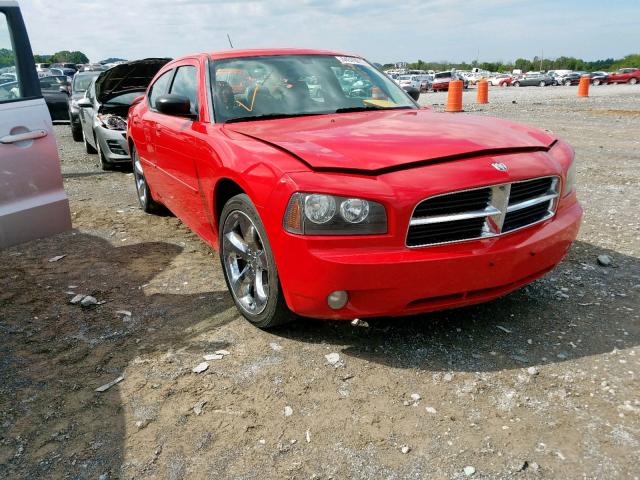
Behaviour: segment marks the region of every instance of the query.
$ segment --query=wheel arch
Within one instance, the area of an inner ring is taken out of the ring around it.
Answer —
[[[220,217],[225,204],[227,203],[229,199],[236,195],[244,193],[251,197],[247,191],[237,182],[231,178],[227,177],[221,177],[215,185],[213,195],[213,209],[214,219],[217,227],[219,224]]]

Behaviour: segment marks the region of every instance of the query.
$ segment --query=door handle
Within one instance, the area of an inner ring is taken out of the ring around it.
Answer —
[[[34,130],[12,135],[8,135],[0,138],[0,144],[8,144],[37,139],[47,136],[47,131],[42,129],[38,130]]]

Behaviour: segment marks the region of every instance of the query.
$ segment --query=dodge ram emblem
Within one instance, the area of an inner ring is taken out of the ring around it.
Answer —
[[[504,163],[496,162],[491,164],[495,169],[502,172],[506,172],[508,169],[508,168]]]

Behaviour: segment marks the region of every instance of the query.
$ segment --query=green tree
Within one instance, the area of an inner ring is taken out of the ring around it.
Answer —
[[[640,68],[640,54],[631,54],[624,57],[623,59],[617,60],[610,65],[610,70],[615,70],[619,68],[636,67]]]
[[[51,57],[51,61],[55,63],[73,63],[77,64],[82,63],[89,63],[88,57],[83,53],[79,51],[65,51],[67,50],[54,53]]]
[[[14,55],[12,50],[8,50],[8,49],[4,48],[0,49],[0,68],[9,67],[7,66],[12,66],[15,64],[15,60]]]

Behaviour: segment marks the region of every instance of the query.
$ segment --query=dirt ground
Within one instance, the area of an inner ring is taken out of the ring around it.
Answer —
[[[139,211],[129,171],[101,172],[96,159],[71,139],[68,126],[55,126],[74,228],[71,232],[0,251],[0,479],[281,479],[640,478],[640,91],[639,86],[609,86],[594,88],[589,99],[576,99],[574,87],[491,89],[492,103],[485,106],[464,105],[467,111],[518,120],[557,132],[576,148],[580,194],[586,213],[579,239],[564,262],[546,277],[509,296],[480,306],[409,318],[371,320],[368,327],[342,322],[303,320],[270,333],[258,330],[239,317],[227,292],[216,255],[172,216],[149,216]],[[200,374],[191,371],[207,355],[222,349],[230,352]],[[69,301],[75,294],[90,294],[103,303],[86,309]],[[425,94],[420,101],[442,107],[444,94]],[[94,390],[122,375],[124,380],[102,393]],[[610,255],[612,262],[607,268],[597,263],[598,255]],[[338,363],[330,364],[325,355],[339,353]],[[473,102],[473,92],[467,92],[464,102]]]

